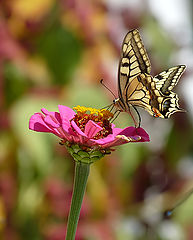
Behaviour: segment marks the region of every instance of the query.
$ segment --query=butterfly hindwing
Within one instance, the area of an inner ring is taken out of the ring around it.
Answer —
[[[161,91],[162,94],[164,95],[168,95],[170,92],[178,82],[186,67],[185,65],[178,65],[180,66],[173,67],[165,71],[164,71],[157,75],[153,78],[156,83],[156,88]]]
[[[159,110],[162,115],[161,117],[164,118],[168,118],[174,113],[180,111],[185,111],[179,107],[179,102],[178,104],[179,99],[177,94],[173,92],[172,92],[167,96],[169,97],[160,97],[160,99],[162,99],[161,103],[158,105],[160,105],[160,109]]]
[[[180,66],[173,67],[155,76],[153,79],[155,83],[156,90],[158,90],[160,95],[159,100],[159,104],[160,108],[159,110],[164,117],[165,118],[169,118],[171,114],[172,114],[178,111],[183,111],[179,106],[178,102],[179,98],[178,98],[177,94],[171,91],[178,82],[186,67],[185,65],[178,65]]]

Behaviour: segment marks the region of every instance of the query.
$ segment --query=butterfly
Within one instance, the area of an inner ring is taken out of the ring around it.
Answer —
[[[173,113],[184,110],[179,107],[178,101],[179,99],[176,93],[172,92],[173,89],[178,82],[180,78],[186,67],[185,65],[180,65],[167,69],[169,70],[164,71],[153,77],[150,75],[151,69],[151,64],[141,38],[138,30],[135,29],[128,32],[125,37],[123,41],[122,48],[122,54],[119,65],[118,76],[118,98],[115,98],[113,102],[118,109],[118,111],[124,112],[128,112],[131,116],[136,126],[140,126],[141,119],[136,107],[140,107],[146,110],[151,115],[155,117],[165,118],[169,118]],[[132,112],[131,108],[134,108],[138,114],[139,121],[137,122]]]

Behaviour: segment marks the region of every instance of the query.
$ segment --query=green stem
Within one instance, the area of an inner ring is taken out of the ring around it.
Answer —
[[[75,161],[75,168],[74,185],[72,198],[71,203],[70,213],[69,214],[67,227],[66,240],[74,240],[75,238],[76,231],[80,213],[82,203],[84,194],[86,189],[87,180],[89,175],[90,165],[89,163],[84,163]]]

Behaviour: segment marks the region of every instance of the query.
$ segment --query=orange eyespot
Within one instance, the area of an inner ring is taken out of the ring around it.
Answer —
[[[154,112],[153,116],[156,117],[156,118],[161,116],[161,115],[157,109],[153,107],[152,110]]]

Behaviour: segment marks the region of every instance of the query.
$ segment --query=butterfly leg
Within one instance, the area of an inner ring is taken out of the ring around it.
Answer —
[[[103,110],[101,109],[106,109],[110,111],[111,113],[112,109],[113,111],[114,105],[113,103],[109,105],[101,108],[99,109]]]
[[[135,128],[139,128],[141,123],[141,117],[136,107],[132,105],[129,105],[127,112],[129,113],[132,118],[133,121],[135,125]],[[133,115],[136,115],[131,109],[131,107],[136,111],[134,112],[138,114],[137,115],[136,117]]]
[[[119,115],[121,111],[120,110],[116,110],[114,114],[114,116],[111,120],[111,123],[115,121]]]
[[[138,122],[137,126],[135,122],[135,127],[139,128],[141,124],[141,117],[139,113],[139,112],[135,106],[132,106],[136,112],[138,117]]]
[[[109,108],[106,109],[109,110],[111,112],[112,112],[115,106],[113,105],[115,104],[111,104],[109,107]]]

